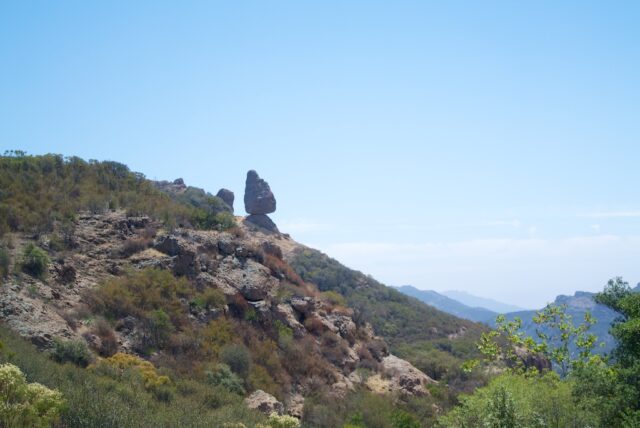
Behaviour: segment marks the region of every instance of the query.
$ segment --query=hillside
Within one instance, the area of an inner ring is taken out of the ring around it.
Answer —
[[[296,246],[286,257],[290,264],[304,280],[315,284],[323,291],[337,292],[344,296],[349,306],[354,308],[356,317],[372,324],[374,330],[384,338],[389,344],[391,351],[406,359],[435,379],[447,382],[453,391],[469,391],[481,381],[477,379],[471,379],[461,371],[460,366],[464,360],[476,355],[477,350],[475,345],[485,328],[479,324],[450,315],[385,285],[362,273],[348,268],[321,252],[302,246]]]
[[[87,426],[78,420],[96,420],[106,398],[117,408],[130,395],[130,412],[115,413],[103,426],[212,426],[224,421],[254,423],[273,410],[300,417],[305,426],[338,426],[353,416],[377,421],[378,426],[391,426],[392,414],[401,413],[427,424],[441,408],[451,405],[458,390],[469,390],[484,380],[463,377],[459,364],[474,352],[473,344],[484,327],[439,311],[382,284],[280,234],[266,214],[275,211],[275,198],[266,183],[253,172],[248,173],[245,201],[250,217],[233,217],[233,198],[224,200],[178,181],[153,183],[119,163],[90,161],[53,155],[29,156],[17,151],[0,159],[0,262],[2,281],[0,312],[7,351],[0,359],[17,361],[30,378],[64,391],[69,402],[62,421],[68,426]],[[72,377],[95,389],[96,405],[90,404],[74,391]],[[68,369],[47,361],[48,372],[39,369],[45,351]],[[175,406],[204,408],[197,417],[177,410]],[[39,351],[15,337],[15,333],[29,340]],[[143,416],[143,408],[154,408],[153,416]],[[143,418],[132,421],[131,413]]]
[[[440,310],[456,316],[462,318],[478,322],[489,322],[494,319],[499,314],[481,307],[474,307],[468,306],[444,295],[432,290],[421,290],[409,285],[399,286],[398,290],[407,295],[418,299],[423,302]]]

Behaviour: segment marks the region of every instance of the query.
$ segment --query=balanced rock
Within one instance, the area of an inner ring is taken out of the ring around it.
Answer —
[[[246,212],[250,214],[267,214],[275,212],[276,208],[276,200],[267,182],[259,177],[256,171],[250,170],[247,175],[244,199],[245,207]]]
[[[234,194],[233,192],[227,189],[223,188],[221,188],[218,192],[216,196],[223,200],[231,209],[231,212],[233,212]]]

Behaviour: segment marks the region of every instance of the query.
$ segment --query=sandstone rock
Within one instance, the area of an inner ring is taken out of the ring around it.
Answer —
[[[295,310],[304,315],[307,315],[315,309],[315,307],[313,299],[309,297],[291,297],[291,305]]]
[[[268,231],[278,233],[279,231],[276,225],[267,215],[261,214],[253,214],[246,217],[244,221],[253,225],[257,226]]]
[[[411,395],[423,395],[428,394],[425,385],[438,383],[432,379],[405,360],[399,358],[393,355],[389,355],[383,359],[382,362],[385,374],[389,379],[393,390]]]
[[[227,189],[223,188],[221,188],[216,195],[218,197],[224,201],[231,209],[231,212],[233,212],[233,206],[235,197],[233,192]]]
[[[274,212],[276,209],[276,200],[267,182],[259,177],[256,171],[250,170],[247,175],[244,199],[245,207],[246,212],[250,214],[268,214]]]
[[[274,396],[265,392],[261,390],[257,390],[245,399],[245,404],[251,409],[255,409],[267,415],[269,415],[274,412],[281,415],[283,413],[284,407],[282,403],[277,400]]]
[[[245,299],[252,301],[263,300],[278,286],[278,280],[271,276],[269,269],[253,260],[247,260],[242,269],[231,269],[227,270],[221,267],[221,271],[218,276],[223,279],[231,286],[240,292]]]
[[[290,305],[282,303],[284,304],[278,304],[275,309],[275,317],[279,320],[285,325],[292,329],[295,338],[300,338],[305,335],[306,331],[304,327],[296,318],[293,309]]]

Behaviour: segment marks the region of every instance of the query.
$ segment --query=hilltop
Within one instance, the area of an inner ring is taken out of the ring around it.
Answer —
[[[57,155],[29,156],[17,151],[0,159],[0,225],[3,286],[0,311],[4,324],[2,336],[29,377],[62,390],[71,401],[65,421],[72,427],[79,412],[90,412],[70,382],[51,375],[58,367],[40,361],[44,351],[59,361],[74,364],[86,383],[96,383],[98,408],[102,396],[123,413],[114,412],[114,425],[203,425],[225,421],[260,421],[260,413],[274,411],[294,415],[310,426],[336,426],[354,414],[365,414],[381,406],[389,415],[402,411],[411,417],[420,402],[421,420],[429,421],[452,402],[435,397],[470,390],[483,379],[462,376],[460,363],[474,352],[473,344],[484,329],[480,325],[445,314],[357,272],[279,232],[267,215],[275,210],[275,198],[267,183],[253,171],[248,172],[245,205],[251,216],[234,216],[233,196],[221,189],[216,196],[178,180],[154,183],[117,162],[86,161]],[[22,343],[15,333],[35,344],[39,352]],[[131,371],[147,379],[141,385]],[[124,404],[133,390],[138,398]],[[100,390],[111,382],[117,389]],[[37,367],[49,367],[47,375]]]

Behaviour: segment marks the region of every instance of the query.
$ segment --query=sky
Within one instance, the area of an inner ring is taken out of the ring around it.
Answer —
[[[223,186],[236,192],[236,212],[241,213],[246,170],[256,169],[270,184],[279,205],[272,217],[283,232],[391,285],[407,284],[438,291],[456,289],[529,308],[540,307],[560,294],[600,290],[609,278],[620,275],[634,285],[640,280],[640,78],[640,2],[540,1],[523,2],[335,1],[151,2],[7,1],[0,3],[0,151],[19,148],[31,154],[55,153],[122,162],[153,179],[182,179],[214,193]]]

